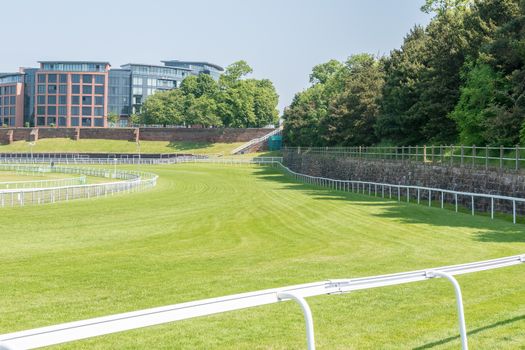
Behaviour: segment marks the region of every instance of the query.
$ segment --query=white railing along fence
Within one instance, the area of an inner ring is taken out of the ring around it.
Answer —
[[[259,138],[254,139],[236,148],[230,152],[233,155],[242,153],[250,148],[267,140],[271,137],[277,135],[279,135],[282,131],[283,128],[284,127],[280,126],[271,132]]]
[[[373,182],[349,180],[341,180],[314,176],[298,173],[283,165],[281,157],[232,158],[218,158],[196,159],[189,157],[181,157],[176,160],[180,163],[208,163],[229,164],[233,165],[238,164],[268,164],[277,166],[290,176],[296,180],[304,183],[322,187],[326,187],[334,190],[379,196],[390,199],[394,198],[399,201],[404,200],[408,202],[413,201],[419,204],[423,202],[422,197],[426,197],[426,201],[430,208],[437,200],[440,206],[443,210],[446,204],[452,204],[456,213],[465,201],[469,202],[469,210],[473,216],[476,212],[476,203],[484,200],[491,217],[493,220],[498,206],[507,203],[512,212],[512,219],[515,224],[518,218],[517,207],[517,203],[525,203],[525,198],[489,194],[475,193],[428,187],[393,184]]]
[[[14,181],[10,181],[0,182],[0,190],[5,189],[35,188],[54,187],[68,186],[86,184],[86,176],[81,176],[79,177],[58,179],[40,180]]]
[[[79,184],[63,185],[48,187],[44,187],[9,189],[0,189],[0,208],[9,207],[44,204],[83,198],[90,198],[110,196],[120,192],[135,192],[156,186],[158,176],[155,174],[144,172],[128,170],[114,170],[90,168],[54,166],[54,167],[31,166],[12,164],[7,165],[5,164],[0,166],[5,170],[18,171],[36,171],[49,172],[101,177],[121,180],[121,181],[93,184]]]
[[[430,187],[393,184],[375,182],[351,180],[341,180],[298,173],[283,165],[283,157],[257,157],[253,158],[231,157],[216,157],[212,158],[189,156],[166,159],[111,159],[103,158],[75,159],[63,160],[64,164],[138,164],[153,165],[187,163],[208,163],[233,165],[252,164],[276,165],[296,180],[309,184],[341,191],[360,193],[392,199],[403,200],[420,204],[426,202],[428,206],[437,205],[444,209],[446,205],[452,205],[456,212],[468,202],[468,208],[472,215],[484,212],[489,213],[492,220],[497,212],[511,215],[513,222],[517,223],[518,215],[517,205],[525,202],[525,198],[490,194],[457,191]],[[13,164],[32,164],[31,159],[17,158]],[[506,206],[509,210],[500,210]],[[50,164],[47,160],[44,164]]]
[[[398,202],[405,198],[408,203],[412,199],[419,204],[421,203],[421,197],[424,193],[428,200],[428,207],[432,206],[433,201],[439,201],[442,209],[444,208],[446,203],[452,203],[457,213],[461,200],[467,198],[470,202],[470,210],[472,215],[475,215],[476,209],[476,200],[484,200],[488,202],[489,210],[491,218],[493,219],[496,211],[496,201],[505,202],[512,206],[512,214],[513,222],[517,223],[517,203],[525,203],[525,199],[516,197],[458,191],[420,186],[400,185],[384,183],[361,181],[333,179],[329,178],[312,176],[295,172],[280,163],[277,163],[282,169],[296,180],[301,181],[305,183],[341,191],[361,193],[386,198],[397,198]]]
[[[500,146],[496,147],[492,146],[440,145],[417,145],[413,146],[368,146],[346,147],[285,147],[284,151],[294,152],[301,154],[313,154],[352,158],[364,160],[381,160],[398,161],[419,162],[427,164],[435,164],[447,166],[472,167],[491,169],[500,169],[519,170],[525,168],[525,148],[518,146],[510,147]]]
[[[309,350],[315,350],[314,324],[311,311],[305,298],[315,296],[340,294],[349,292],[443,278],[449,280],[454,288],[458,314],[459,333],[463,350],[468,350],[468,343],[462,296],[460,286],[454,276],[523,264],[525,260],[525,255],[518,255],[503,258],[451,266],[446,266],[393,274],[359,278],[330,280],[232,295],[124,313],[61,324],[0,335],[0,349],[17,350],[32,349],[69,342],[125,331],[203,316],[293,300],[299,303],[305,316],[307,346]]]

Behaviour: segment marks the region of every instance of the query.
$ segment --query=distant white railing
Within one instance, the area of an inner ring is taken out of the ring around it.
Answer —
[[[267,140],[271,137],[277,135],[281,133],[283,128],[284,127],[280,126],[273,131],[259,138],[254,139],[236,148],[230,152],[233,155],[243,153],[243,151],[247,150],[252,147]]]
[[[327,187],[334,190],[372,195],[390,199],[395,198],[399,201],[404,200],[408,202],[413,201],[421,205],[422,199],[425,195],[429,208],[437,200],[441,209],[445,208],[445,204],[450,202],[454,205],[454,209],[457,213],[462,199],[467,199],[470,203],[470,213],[475,216],[476,208],[476,200],[486,200],[490,215],[493,220],[496,212],[496,201],[500,201],[507,202],[512,209],[512,215],[513,223],[517,223],[517,203],[525,203],[525,199],[516,197],[458,191],[429,187],[393,184],[374,182],[350,180],[342,180],[313,176],[299,173],[294,171],[282,164],[282,157],[271,157],[237,158],[231,157],[217,158],[195,159],[191,157],[179,157],[176,162],[183,163],[210,163],[229,164],[233,165],[238,164],[265,164],[276,165],[286,173],[297,181],[321,187]]]
[[[181,157],[165,159],[160,158],[152,159],[114,159],[100,158],[72,159],[64,160],[64,164],[136,164],[153,165],[187,163],[207,163],[237,165],[246,164],[264,164],[277,166],[296,180],[309,184],[347,192],[356,192],[390,199],[395,198],[399,201],[404,200],[408,202],[413,201],[419,204],[426,200],[430,207],[437,201],[439,207],[444,208],[446,204],[451,204],[457,213],[463,201],[468,203],[467,207],[473,216],[476,211],[476,203],[485,205],[487,210],[477,210],[479,212],[487,212],[493,220],[497,210],[497,204],[508,203],[508,210],[499,212],[510,213],[515,224],[518,217],[517,204],[525,203],[525,199],[517,197],[457,191],[452,190],[428,187],[353,180],[341,180],[314,176],[298,173],[283,165],[283,157],[256,157],[252,158],[234,157],[223,157],[181,156]],[[17,158],[15,164],[31,164],[28,158]],[[49,164],[48,160],[43,164]]]
[[[20,165],[14,164],[4,164],[0,166],[3,170],[18,171],[33,171],[74,174],[85,176],[92,176],[122,180],[119,181],[95,184],[61,184],[57,186],[9,189],[0,189],[0,208],[31,205],[36,205],[66,201],[83,198],[90,198],[111,196],[120,192],[134,192],[143,190],[155,186],[158,176],[155,174],[144,172],[128,170],[114,170],[90,168],[55,166],[51,167]]]
[[[315,350],[314,326],[312,314],[305,298],[315,296],[340,294],[356,291],[442,278],[449,280],[454,288],[457,307],[460,338],[463,350],[469,349],[464,315],[463,300],[459,284],[453,276],[519,265],[525,263],[525,254],[503,258],[451,266],[447,266],[393,274],[359,278],[329,280],[311,283],[257,291],[189,302],[72,322],[0,335],[0,349],[15,350],[32,349],[69,342],[125,331],[199,317],[292,300],[300,304],[305,317],[307,346],[309,350]]]
[[[0,182],[0,190],[5,189],[35,188],[54,187],[64,186],[81,185],[86,183],[86,176],[81,176],[79,177],[58,179],[40,180],[14,181]]]
[[[428,201],[428,207],[432,206],[433,199],[440,201],[440,207],[443,209],[446,202],[446,194],[451,195],[456,213],[458,210],[461,196],[470,200],[470,210],[472,215],[475,215],[475,199],[484,199],[490,202],[489,207],[490,216],[494,220],[495,208],[495,200],[505,201],[512,205],[512,213],[513,223],[517,223],[517,203],[525,203],[525,199],[516,197],[458,191],[429,187],[393,184],[374,182],[347,180],[342,180],[312,176],[295,172],[290,169],[279,162],[275,163],[297,181],[301,181],[305,183],[341,191],[354,192],[371,195],[392,198],[397,198],[398,202],[405,198],[408,203],[413,196],[415,201],[420,204],[422,195],[426,193]]]

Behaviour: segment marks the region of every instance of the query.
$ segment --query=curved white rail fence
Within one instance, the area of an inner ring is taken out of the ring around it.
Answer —
[[[432,206],[437,199],[442,209],[448,203],[453,205],[456,212],[459,211],[461,198],[470,200],[470,213],[475,216],[476,210],[475,204],[480,200],[487,200],[491,219],[493,219],[497,209],[496,201],[509,203],[513,223],[517,223],[517,203],[525,203],[525,199],[517,197],[466,192],[420,186],[400,185],[374,182],[350,180],[340,180],[303,174],[294,171],[282,164],[282,157],[266,157],[244,158],[225,157],[209,158],[198,156],[183,157],[164,159],[118,158],[76,158],[61,160],[55,160],[65,164],[142,164],[155,165],[185,163],[213,163],[234,165],[249,164],[264,164],[277,166],[298,181],[314,185],[342,191],[353,192],[391,198],[395,198],[399,201],[405,200],[409,203],[412,199],[420,205],[422,195],[426,194],[428,199],[428,206]],[[27,158],[8,158],[4,160],[16,164],[34,164],[35,159]],[[49,165],[49,159],[41,162]]]
[[[453,276],[518,265],[525,263],[525,254],[515,256],[451,266],[446,266],[393,274],[359,278],[331,280],[264,290],[196,301],[84,320],[0,335],[0,348],[12,350],[32,349],[74,341],[109,334],[203,316],[293,300],[299,303],[305,316],[307,345],[309,350],[315,350],[314,326],[312,314],[305,298],[313,296],[338,294],[361,290],[397,285],[441,278],[445,278],[451,282],[454,289],[458,314],[459,331],[463,350],[468,350],[468,345],[461,290],[457,281]]]
[[[114,170],[90,168],[54,166],[52,167],[32,165],[2,164],[0,169],[7,171],[31,173],[50,173],[48,172],[81,175],[78,179],[81,183],[70,183],[75,179],[49,180],[51,183],[44,183],[37,181],[31,182],[36,187],[8,188],[0,188],[0,208],[40,204],[53,203],[61,201],[66,201],[83,198],[105,197],[113,195],[120,192],[135,192],[150,188],[155,186],[158,176],[155,174],[144,172],[128,170]],[[93,184],[85,184],[85,176],[92,176],[106,178],[118,179],[122,181]]]
[[[240,158],[206,158],[206,159],[186,157],[181,157],[176,160],[177,163],[212,163],[229,164],[233,165],[238,164],[265,164],[276,165],[289,175],[298,181],[309,184],[341,191],[352,192],[391,198],[396,198],[398,201],[405,200],[409,203],[412,197],[419,205],[421,202],[421,196],[427,193],[428,201],[428,206],[432,206],[433,201],[438,200],[442,209],[452,198],[451,204],[453,204],[457,213],[459,209],[461,197],[466,198],[470,201],[470,213],[475,216],[475,206],[476,200],[484,199],[490,202],[490,215],[493,220],[496,209],[495,200],[507,202],[512,206],[512,215],[513,223],[517,222],[517,212],[516,207],[517,203],[525,203],[525,199],[517,197],[466,192],[420,186],[400,185],[365,181],[343,180],[312,176],[296,172],[282,164],[282,157]],[[449,195],[449,200],[446,199],[446,195]]]

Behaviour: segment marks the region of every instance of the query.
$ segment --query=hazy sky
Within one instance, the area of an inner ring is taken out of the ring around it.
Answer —
[[[428,24],[429,16],[420,12],[423,0],[220,0],[185,1],[173,0],[90,0],[86,1],[64,0],[19,0],[2,2],[0,60],[0,72],[17,70],[19,66],[36,66],[38,60],[107,60],[115,67],[129,62],[158,64],[164,59],[205,60],[224,66],[243,58],[254,68],[254,77],[272,79],[280,96],[280,109],[289,104],[294,94],[308,86],[308,76],[313,66],[333,58],[343,60],[353,53],[365,52],[385,54],[400,45],[404,36],[413,24]]]

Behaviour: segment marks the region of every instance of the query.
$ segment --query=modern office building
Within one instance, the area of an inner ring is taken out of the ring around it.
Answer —
[[[111,69],[109,72],[109,86],[108,99],[109,113],[121,116],[129,116],[131,113],[131,71],[126,69]]]
[[[132,93],[131,96],[131,113],[139,113],[144,100],[158,91],[169,90],[179,87],[184,78],[192,74],[191,70],[186,68],[177,68],[165,66],[160,66],[141,64],[130,63],[121,66],[122,69],[130,72],[131,78]]]
[[[180,61],[163,61],[165,66],[132,63],[126,64],[119,69],[111,69],[109,62],[97,61],[40,61],[40,68],[21,68],[19,73],[0,73],[0,125],[4,125],[20,127],[26,125],[41,127],[108,127],[107,117],[110,113],[120,116],[120,125],[126,125],[128,117],[134,113],[139,113],[145,100],[156,92],[178,88],[183,79],[190,75],[209,74],[217,80],[224,69],[220,66],[204,62]]]
[[[36,73],[35,126],[78,127],[107,127],[108,91],[108,83],[110,64],[106,62],[42,61],[39,69]]]
[[[220,76],[224,71],[224,68],[218,65],[212,63],[195,61],[168,60],[162,62],[167,66],[182,69],[186,69],[190,70],[193,75],[206,74],[210,75],[212,77],[216,80],[218,80]]]
[[[24,114],[23,115],[24,99],[24,75],[20,73],[0,73],[0,126],[6,125],[13,127],[19,127],[23,126]]]

